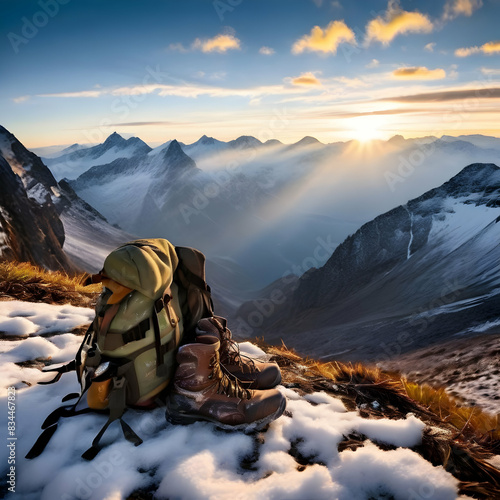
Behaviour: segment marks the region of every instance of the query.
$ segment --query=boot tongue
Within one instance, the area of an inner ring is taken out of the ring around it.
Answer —
[[[196,343],[209,344],[218,344],[215,349],[218,350],[220,345],[218,336],[217,336],[204,332],[204,334],[202,335],[197,335],[196,339]]]
[[[220,339],[219,329],[211,322],[209,318],[204,318],[198,322],[196,329],[196,335],[199,336],[209,335],[214,336],[218,339]]]

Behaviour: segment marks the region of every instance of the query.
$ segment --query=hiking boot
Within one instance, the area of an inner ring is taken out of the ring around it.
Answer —
[[[206,318],[199,321],[196,330],[196,335],[210,335],[216,337],[220,342],[220,361],[224,368],[239,380],[240,384],[246,388],[257,389],[269,389],[274,387],[281,382],[281,374],[279,366],[275,363],[267,363],[258,361],[251,358],[240,353],[238,344],[232,338],[231,332],[227,327],[226,319],[218,316]]]
[[[282,414],[286,405],[285,397],[276,389],[257,391],[243,388],[234,377],[226,373],[220,364],[219,357],[220,341],[211,335],[197,337],[197,343],[182,345],[177,354],[177,361],[179,365],[176,371],[173,383],[167,396],[166,407],[166,419],[175,424],[183,424],[201,420],[211,421],[224,428],[233,429],[259,429]]]

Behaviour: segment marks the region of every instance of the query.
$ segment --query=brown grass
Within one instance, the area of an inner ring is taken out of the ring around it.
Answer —
[[[48,271],[28,263],[23,263],[4,261],[0,263],[0,300],[10,300],[14,299],[28,301],[60,304],[69,303],[73,305],[84,306],[90,306],[101,289],[100,285],[85,286],[84,284],[87,274],[72,276],[60,271]]]

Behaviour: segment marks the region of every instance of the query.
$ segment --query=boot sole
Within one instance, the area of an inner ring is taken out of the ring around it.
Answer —
[[[166,420],[173,425],[188,425],[200,421],[212,422],[217,427],[225,430],[238,431],[244,430],[246,432],[257,431],[262,429],[268,424],[282,415],[286,407],[286,399],[283,398],[279,408],[273,413],[260,420],[248,423],[237,424],[237,425],[224,424],[214,419],[200,415],[185,413],[181,411],[177,411],[173,408],[169,408],[168,403],[166,407]]]

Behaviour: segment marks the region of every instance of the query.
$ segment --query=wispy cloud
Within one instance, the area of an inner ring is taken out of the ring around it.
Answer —
[[[384,45],[389,45],[392,40],[398,35],[412,33],[428,33],[432,31],[434,27],[428,16],[417,11],[410,12],[402,9],[398,0],[390,0],[384,16],[379,16],[369,22],[366,27],[366,43],[369,44],[374,41],[378,41]]]
[[[25,102],[30,99],[30,96],[28,95],[23,95],[25,96],[21,96],[11,99],[16,103],[20,103]]]
[[[317,52],[324,54],[336,54],[338,46],[344,42],[352,44],[356,43],[354,32],[342,21],[336,20],[329,23],[325,29],[318,26],[313,27],[309,35],[305,35],[299,39],[292,45],[292,54],[300,54],[306,51]]]
[[[434,52],[434,48],[436,45],[436,43],[434,42],[430,42],[424,46],[424,50],[428,51],[429,52]]]
[[[273,55],[275,52],[275,50],[269,47],[265,46],[264,46],[259,49],[259,53],[263,55]]]
[[[91,90],[71,92],[54,93],[38,94],[37,97],[48,97],[71,98],[96,98],[101,96],[107,92],[101,89],[99,90]]]
[[[137,121],[135,122],[110,123],[108,126],[111,127],[135,127],[148,126],[169,125],[177,125],[178,123],[179,122],[167,121]],[[185,123],[182,124],[185,125]]]
[[[405,67],[396,69],[392,74],[393,78],[397,79],[412,80],[431,80],[442,79],[446,77],[446,73],[444,69],[439,68],[430,70],[426,67],[420,66],[422,67]]]
[[[320,116],[335,118],[352,118],[366,116],[378,116],[397,115],[404,114],[425,113],[434,111],[434,108],[423,108],[419,107],[417,108],[403,108],[385,109],[372,111],[354,112],[340,112],[332,111],[320,112]]]
[[[483,5],[482,0],[448,0],[444,6],[443,17],[444,20],[451,20],[461,15],[469,17],[473,14],[472,13]]]
[[[207,96],[216,98],[235,97],[243,97],[253,99],[260,98],[271,95],[290,95],[299,94],[309,91],[306,87],[283,85],[285,84],[252,87],[234,88],[208,85],[186,82],[181,82],[175,85],[161,84],[137,85],[114,88],[103,88],[96,90],[88,90],[73,92],[50,93],[37,95],[37,97],[48,98],[95,98],[105,96],[113,96],[117,97],[126,96],[135,96],[153,94],[164,97],[171,96],[189,98],[197,98],[201,96]]]
[[[332,81],[340,83],[346,87],[353,88],[357,88],[366,87],[370,86],[367,82],[357,77],[351,78],[343,76],[339,76],[341,77],[336,77],[332,78]]]
[[[168,46],[168,50],[173,51],[182,52],[180,53],[185,53],[189,52],[189,49],[185,47],[184,46],[182,43],[172,43]]]
[[[491,55],[495,54],[500,53],[500,41],[493,41],[485,43],[481,46],[475,46],[464,48],[460,48],[455,51],[455,56],[460,57],[467,57],[474,54],[482,53],[487,55]]]
[[[379,101],[386,101],[406,103],[437,102],[460,100],[472,98],[483,99],[496,99],[500,98],[500,87],[493,87],[491,88],[477,88],[454,90],[445,90],[436,92],[415,94],[402,96],[390,97],[379,99]]]
[[[496,75],[500,75],[500,69],[498,68],[490,68],[482,67],[481,70],[482,74],[487,75],[485,76]]]
[[[372,61],[366,65],[366,68],[368,68],[372,69],[378,67],[380,63],[379,64],[379,60],[375,59],[372,59]]]
[[[172,43],[168,46],[168,50],[184,53],[194,50],[200,50],[205,53],[217,52],[218,53],[224,53],[230,50],[239,50],[241,47],[241,41],[232,33],[227,33],[223,34],[219,34],[211,38],[205,39],[197,38],[191,43],[190,47],[186,47],[181,43]]]
[[[319,79],[311,72],[301,74],[299,77],[292,78],[291,82],[293,85],[300,86],[320,86],[322,85]]]

